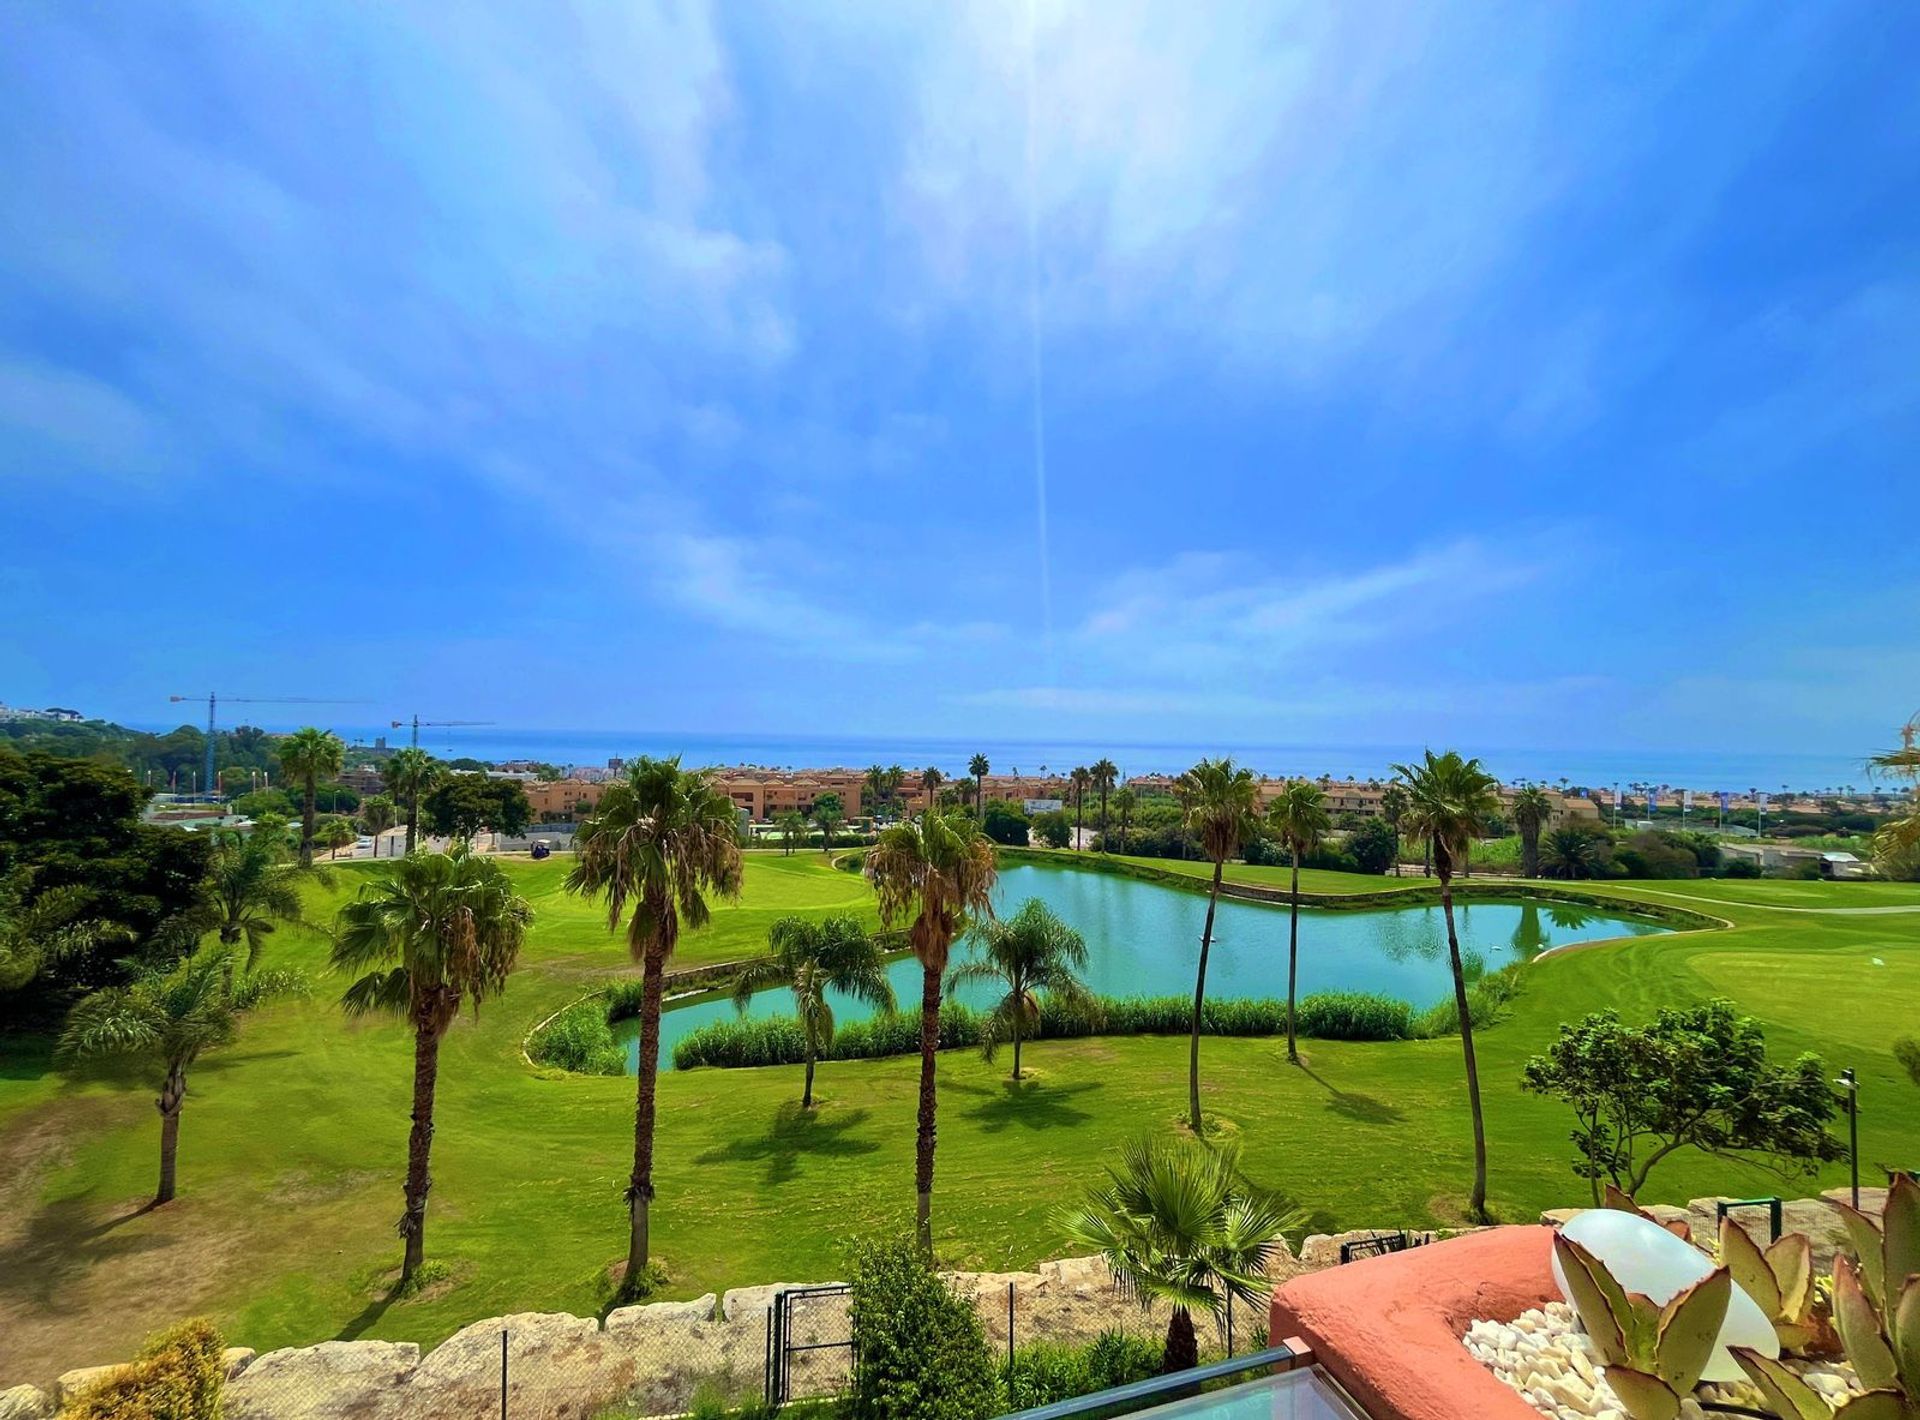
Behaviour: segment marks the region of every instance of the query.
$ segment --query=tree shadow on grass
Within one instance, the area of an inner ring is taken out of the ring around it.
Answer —
[[[1327,1109],[1358,1122],[1372,1124],[1389,1124],[1401,1122],[1404,1118],[1403,1112],[1397,1107],[1364,1094],[1342,1090],[1318,1074],[1303,1060],[1298,1067],[1305,1075],[1326,1090],[1329,1096]]]
[[[378,1296],[371,1300],[337,1332],[335,1339],[345,1341],[357,1340],[381,1318],[392,1304],[399,1298],[401,1288],[397,1276],[395,1281]]]
[[[57,1294],[65,1283],[85,1275],[95,1267],[168,1245],[165,1238],[149,1233],[122,1233],[117,1230],[154,1210],[152,1202],[120,1209],[102,1218],[89,1190],[42,1205],[28,1217],[17,1235],[0,1245],[0,1299],[17,1299],[43,1310],[58,1311]]]
[[[863,1108],[840,1114],[802,1109],[798,1101],[790,1100],[780,1105],[765,1135],[737,1140],[697,1156],[696,1163],[766,1161],[765,1183],[782,1184],[797,1175],[802,1155],[842,1157],[876,1152],[880,1146],[875,1140],[851,1137],[850,1132],[864,1123],[870,1112]]]
[[[957,1093],[977,1097],[981,1102],[964,1112],[966,1117],[979,1122],[984,1132],[997,1133],[1014,1124],[1034,1130],[1077,1125],[1087,1122],[1093,1116],[1072,1103],[1072,1097],[1104,1088],[1101,1082],[1088,1081],[1070,1085],[1051,1084],[1037,1079],[1003,1080],[996,1086],[954,1082],[947,1087]]]

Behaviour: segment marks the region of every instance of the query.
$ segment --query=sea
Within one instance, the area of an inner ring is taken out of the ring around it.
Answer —
[[[420,728],[420,744],[438,757],[541,761],[564,766],[597,766],[642,755],[678,755],[687,765],[788,769],[901,765],[915,770],[933,765],[954,778],[963,777],[972,754],[986,753],[995,773],[1061,772],[1108,757],[1127,775],[1182,772],[1201,758],[1225,754],[1265,774],[1364,780],[1388,777],[1394,764],[1417,760],[1424,746],[1415,743],[1360,745],[1242,742],[1142,742],[1059,739],[950,739],[914,736],[743,735],[690,730],[578,730],[483,726]],[[1530,781],[1595,788],[1646,784],[1678,790],[1782,793],[1890,787],[1869,775],[1868,746],[1857,755],[1786,752],[1512,748],[1461,744],[1462,752],[1478,754],[1489,771],[1505,782]],[[410,732],[405,728],[335,725],[333,729],[352,745],[405,744]],[[174,726],[152,723],[139,728],[164,731]],[[294,726],[265,725],[276,732]]]

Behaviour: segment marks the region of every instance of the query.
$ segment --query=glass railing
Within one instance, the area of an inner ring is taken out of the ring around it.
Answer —
[[[1366,1420],[1366,1416],[1329,1377],[1285,1345],[1019,1412],[1004,1420],[1105,1420],[1109,1417],[1153,1417],[1157,1420]],[[1275,1367],[1297,1367],[1274,1374]]]

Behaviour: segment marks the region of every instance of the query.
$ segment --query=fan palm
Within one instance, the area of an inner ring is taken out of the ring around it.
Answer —
[[[1429,749],[1420,764],[1394,766],[1408,793],[1407,824],[1428,842],[1440,886],[1455,1000],[1459,1022],[1474,1141],[1474,1181],[1468,1207],[1469,1217],[1476,1222],[1486,1222],[1487,1166],[1485,1132],[1466,980],[1456,930],[1452,889],[1453,868],[1498,805],[1497,781],[1483,769],[1478,759],[1465,759],[1453,750],[1437,756]]]
[[[1522,874],[1528,878],[1539,877],[1541,832],[1550,824],[1554,807],[1554,800],[1543,787],[1529,784],[1515,792],[1512,803],[1513,818],[1522,840]]]
[[[869,815],[877,817],[881,814],[887,795],[887,775],[884,767],[876,763],[870,766],[865,772],[863,779],[863,786],[867,802],[865,806]]]
[[[1394,832],[1394,873],[1396,877],[1402,876],[1399,850],[1402,823],[1408,806],[1406,790],[1398,783],[1389,783],[1382,792],[1380,804],[1382,816]]]
[[[920,1050],[921,1056],[916,1164],[916,1231],[921,1249],[930,1255],[932,1247],[930,1211],[934,1166],[937,1101],[935,1067],[942,988],[953,941],[966,927],[970,916],[992,917],[991,891],[997,872],[993,848],[976,819],[966,813],[931,810],[918,818],[886,828],[866,858],[865,870],[876,890],[881,918],[888,927],[908,917],[908,942],[923,971]]]
[[[792,993],[805,1044],[805,1066],[802,1109],[811,1109],[818,1054],[831,1045],[836,1023],[827,993],[833,990],[887,1012],[895,1010],[895,997],[887,975],[885,953],[854,917],[841,915],[815,921],[793,915],[778,920],[769,931],[770,954],[750,962],[737,976],[732,1000],[743,1015],[756,991],[785,985]]]
[[[821,828],[823,852],[831,856],[836,830],[845,820],[844,807],[838,794],[827,793],[814,800],[811,811],[812,820]]]
[[[1089,771],[1091,785],[1099,790],[1100,798],[1100,811],[1099,824],[1103,851],[1110,851],[1107,844],[1109,795],[1118,782],[1119,768],[1109,759],[1103,757],[1092,766]]]
[[[1303,855],[1317,846],[1331,827],[1323,790],[1311,781],[1291,780],[1269,808],[1268,822],[1290,849],[1291,869],[1288,994],[1287,1013],[1287,1053],[1290,1062],[1298,1063],[1295,1016],[1296,1010],[1299,903],[1299,870]]]
[[[1598,878],[1606,875],[1609,853],[1606,840],[1594,833],[1571,827],[1561,827],[1550,831],[1546,836],[1538,870],[1544,877],[1570,880]]]
[[[931,809],[936,806],[938,790],[945,781],[945,774],[936,767],[929,766],[922,771],[920,776],[921,784],[926,796],[926,808]]]
[[[416,849],[420,801],[436,786],[441,774],[441,766],[424,750],[411,746],[397,750],[390,755],[382,773],[383,781],[391,795],[406,806],[406,852],[411,855]]]
[[[710,919],[709,894],[737,897],[743,872],[733,803],[706,775],[681,769],[678,757],[659,760],[643,757],[629,768],[627,779],[612,784],[576,837],[577,860],[566,881],[569,892],[606,898],[609,931],[617,930],[631,903],[627,932],[630,954],[642,964],[642,999],[633,1168],[626,1196],[630,1217],[630,1240],[624,1291],[630,1295],[643,1285],[648,1259],[660,1028],[665,969],[683,929],[698,930]]]
[[[338,914],[331,963],[335,970],[357,974],[340,1002],[350,1017],[382,1012],[402,1017],[414,1030],[413,1096],[404,1210],[396,1229],[405,1242],[400,1283],[408,1282],[422,1262],[440,1045],[464,1004],[477,1011],[482,1000],[499,995],[514,967],[533,913],[498,864],[460,846],[450,853],[409,855],[367,884]]]
[[[373,795],[362,800],[359,811],[361,825],[368,834],[377,835],[385,832],[394,826],[396,805],[387,795]]]
[[[991,768],[989,758],[983,753],[975,753],[969,760],[968,770],[976,783],[976,801],[975,806],[976,816],[984,817],[984,778]]]
[[[319,779],[335,777],[341,772],[344,761],[344,744],[336,735],[309,725],[282,738],[277,748],[277,755],[284,776],[298,782],[302,791],[302,828],[299,855],[301,867],[311,867],[315,837],[316,796]]]
[[[1039,1034],[1041,991],[1057,1003],[1084,1010],[1092,1007],[1095,1001],[1077,973],[1087,970],[1087,950],[1082,936],[1053,913],[1042,899],[1029,898],[1011,918],[989,921],[976,928],[981,954],[958,967],[948,980],[948,996],[975,982],[1002,985],[1007,989],[990,1012],[982,1038],[982,1054],[991,1063],[1002,1040],[1011,1040],[1013,1054],[1012,1079],[1020,1080],[1022,1039]]]
[[[1230,757],[1216,760],[1203,760],[1179,778],[1179,791],[1185,805],[1183,825],[1199,842],[1213,866],[1198,963],[1190,1035],[1189,1123],[1197,1136],[1202,1128],[1199,1082],[1200,1037],[1208,961],[1224,865],[1257,830],[1257,781],[1250,770],[1236,767]]]
[[[1077,852],[1082,846],[1083,810],[1085,794],[1092,780],[1092,772],[1082,765],[1071,770],[1070,780],[1075,806],[1075,831],[1073,847]]]
[[[1120,826],[1120,852],[1124,854],[1131,815],[1136,806],[1137,799],[1134,791],[1130,788],[1122,786],[1113,796],[1113,807],[1119,818]]]
[[[1239,1172],[1237,1146],[1152,1138],[1123,1145],[1117,1163],[1108,1165],[1108,1181],[1091,1190],[1084,1202],[1055,1214],[1055,1226],[1073,1245],[1099,1252],[1120,1288],[1145,1305],[1164,1301],[1171,1306],[1162,1365],[1165,1374],[1191,1368],[1199,1361],[1192,1313],[1198,1308],[1218,1317],[1232,1299],[1256,1304],[1278,1240],[1301,1219],[1271,1196],[1249,1185]]]
[[[55,1052],[62,1061],[113,1056],[142,1056],[160,1065],[164,1076],[156,1104],[162,1119],[159,1183],[153,1202],[157,1207],[175,1199],[180,1116],[188,1090],[187,1073],[205,1051],[230,1042],[236,1034],[238,1016],[271,997],[305,993],[307,980],[297,972],[240,973],[232,948],[220,947],[178,963],[168,970],[144,972],[127,985],[105,988],[83,998],[72,1009]]]

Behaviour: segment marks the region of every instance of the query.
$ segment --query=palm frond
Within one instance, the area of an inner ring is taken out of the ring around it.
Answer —
[[[349,1016],[358,1016],[379,1013],[406,1015],[411,999],[411,980],[405,968],[396,967],[384,972],[373,972],[351,983],[342,994],[341,1005]]]

